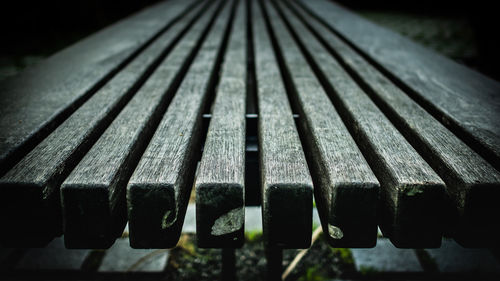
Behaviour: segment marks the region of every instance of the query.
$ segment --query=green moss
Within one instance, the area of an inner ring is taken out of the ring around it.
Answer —
[[[312,230],[313,232],[319,227],[321,226],[319,225],[315,222],[313,222],[312,226]]]
[[[345,248],[332,248],[332,251],[337,255],[340,257],[341,262],[345,264],[346,265],[354,265],[354,259],[350,250],[351,249]]]
[[[408,188],[405,190],[406,196],[415,196],[419,194],[423,193],[423,190],[419,188],[413,187],[412,188]]]
[[[193,240],[189,235],[185,234],[182,234],[180,238],[178,243],[176,247],[183,250],[186,254],[193,256],[195,256],[197,253],[197,248],[194,242],[194,238]]]
[[[253,230],[255,231],[251,231],[245,232],[245,238],[246,242],[251,243],[257,242],[261,242],[262,240],[262,231],[258,230]]]
[[[327,280],[327,278],[319,268],[318,266],[314,266],[306,269],[305,274],[299,277],[298,281],[320,281]]]
[[[360,266],[360,270],[361,275],[368,276],[373,275],[379,272],[378,270],[370,266]]]

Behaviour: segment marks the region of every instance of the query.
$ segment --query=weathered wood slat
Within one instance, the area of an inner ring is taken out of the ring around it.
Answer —
[[[436,247],[440,246],[443,229],[443,222],[442,218],[444,197],[444,183],[430,167],[397,130],[379,109],[312,34],[306,30],[296,17],[291,17],[289,22],[294,22],[301,41],[306,43],[304,48],[333,101],[379,180],[382,188],[381,197],[382,201],[381,220],[381,227],[384,235],[388,236],[396,247]],[[298,30],[298,26],[302,26],[302,31]]]
[[[333,4],[322,0],[304,1],[273,0],[187,1],[173,0],[144,11],[85,40],[0,85],[0,198],[1,244],[10,247],[42,246],[64,229],[68,248],[106,248],[112,245],[130,216],[130,244],[136,248],[172,248],[179,239],[192,185],[196,186],[198,243],[200,247],[238,247],[243,244],[245,194],[253,179],[260,178],[264,239],[272,267],[281,267],[281,249],[310,247],[313,191],[329,243],[334,247],[372,247],[376,240],[376,222],[397,247],[439,247],[444,229],[465,247],[498,247],[500,205],[495,201],[500,195],[500,131],[496,125],[500,107],[500,84],[458,65],[399,36],[374,25]],[[195,173],[206,131],[207,138],[196,180]]]
[[[374,247],[377,239],[377,215],[379,183],[322,87],[297,45],[274,9],[266,1],[269,18],[284,59],[284,67],[291,77],[290,82],[299,114],[305,142],[315,182],[315,193],[316,203],[321,215],[323,228],[328,235],[328,241],[334,247]],[[287,12],[287,19],[292,15]]]
[[[0,86],[0,175],[2,175],[35,146],[108,80],[133,59],[149,44],[179,18],[193,7],[194,1],[173,0],[163,2],[115,24],[95,34],[60,52],[34,67],[28,69],[16,77],[3,81]]]
[[[32,238],[31,228],[40,231],[38,237],[50,236],[61,234],[62,224],[59,194],[59,188],[61,183],[100,135],[158,64],[175,44],[183,33],[181,25],[175,25],[149,46],[129,64],[100,89],[55,130],[20,161],[0,179],[1,202],[0,207],[0,218],[6,221],[6,230],[0,234],[1,240],[11,241],[13,245],[18,243],[26,247],[37,241]]]
[[[413,98],[462,138],[498,169],[500,169],[500,127],[497,122],[500,118],[500,83],[484,76],[479,73],[419,45],[395,33],[374,24],[330,1],[317,0],[313,1],[301,1],[304,5],[320,17],[326,23],[375,62],[394,79],[405,86]]]
[[[291,109],[285,88],[260,7],[253,0],[252,11],[253,37],[254,42],[258,108],[259,116],[259,140],[262,198],[263,226],[263,233],[266,244],[272,247],[289,248],[306,248],[310,246],[311,240],[312,218],[312,182],[300,141],[294,122]]]
[[[142,157],[127,186],[127,195],[130,238],[130,243],[133,248],[165,248],[174,247],[178,241],[181,231],[192,185],[197,161],[195,157],[199,152],[201,120],[203,112],[212,84],[218,73],[218,58],[224,46],[225,30],[230,27],[231,21],[230,15],[233,5],[221,2],[224,6],[222,11],[218,10],[211,22],[207,26],[204,41],[168,109]]]
[[[168,105],[179,82],[189,61],[189,56],[194,53],[196,41],[211,18],[207,15],[215,8],[202,5],[179,21],[176,25],[171,28],[171,38],[182,29],[191,25],[200,17],[200,13],[206,12],[206,16],[199,20],[172,50],[106,130],[92,148],[78,164],[61,186],[61,198],[63,213],[65,240],[66,248],[107,248],[112,245],[116,237],[121,235],[127,218],[125,192],[127,181]]]
[[[392,120],[407,139],[421,154],[447,184],[447,190],[456,205],[460,219],[459,225],[455,226],[455,234],[464,245],[479,246],[495,245],[498,235],[498,224],[495,220],[491,220],[491,216],[500,215],[500,210],[495,198],[498,198],[500,190],[500,175],[494,168],[435,119],[374,67],[370,64],[333,33],[328,32],[327,28],[309,17],[310,28],[315,31],[317,36],[322,36],[322,41],[329,49],[356,78],[363,86],[378,105]]]
[[[198,247],[222,248],[242,246],[244,240],[245,192],[244,188],[245,166],[245,144],[246,122],[245,118],[246,102],[246,21],[245,0],[240,0],[238,6],[222,68],[221,79],[218,87],[203,153],[195,184],[196,192],[196,232]]]

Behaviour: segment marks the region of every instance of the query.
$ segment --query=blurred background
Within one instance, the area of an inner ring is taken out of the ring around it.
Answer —
[[[498,51],[500,46],[497,34],[500,23],[494,1],[463,1],[441,0],[409,0],[405,1],[389,0],[377,0],[373,1],[363,0],[338,0],[337,2],[342,4],[368,19],[410,38],[415,41],[440,53],[500,81],[500,55]]]
[[[368,19],[408,37],[453,59],[500,81],[500,61],[498,31],[500,24],[493,1],[410,0],[406,1],[388,0],[337,0],[342,4],[357,12]],[[46,57],[96,31],[159,0],[104,0],[42,1],[26,0],[24,1],[2,1],[0,12],[2,42],[0,46],[0,79],[16,74],[20,70]]]
[[[45,1],[23,0],[21,1],[3,1],[0,5],[0,27],[2,40],[0,46],[0,80],[9,76],[14,75],[24,68],[35,63],[78,41],[87,36],[158,1],[159,0],[73,0],[69,1],[57,0]]]

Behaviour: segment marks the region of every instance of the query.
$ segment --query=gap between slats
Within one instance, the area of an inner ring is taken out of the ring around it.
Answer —
[[[359,48],[332,26],[331,26],[323,19],[317,15],[300,1],[298,0],[293,0],[300,8],[316,20],[322,24],[373,66],[399,88],[437,120],[441,123],[460,139],[491,164],[496,169],[500,172],[500,159],[483,144],[476,139],[472,134],[459,125],[460,124],[452,118],[449,117],[429,101],[426,100],[419,94],[398,77],[390,72],[382,65],[378,63],[361,49]],[[288,7],[290,7],[291,3],[287,3]],[[301,18],[301,20],[306,21]]]
[[[0,166],[0,176],[2,176],[17,163],[35,147],[40,143],[61,124],[74,112],[117,74],[123,69],[141,53],[172,26],[184,16],[194,9],[201,1],[194,3],[188,7],[177,16],[171,20],[153,36],[135,50],[132,54],[119,64],[104,77],[100,80],[86,93],[77,99],[70,105],[56,115],[53,119],[48,122],[35,133],[31,135],[28,139],[10,153],[7,156]]]

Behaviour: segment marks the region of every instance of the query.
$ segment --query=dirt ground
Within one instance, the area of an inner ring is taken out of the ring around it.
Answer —
[[[170,251],[170,255],[169,262],[166,269],[166,275],[164,280],[219,280],[221,275],[221,249],[200,249],[196,247],[195,236],[191,234],[184,234],[181,239],[177,247]],[[352,257],[348,249],[333,249],[328,246],[324,238],[321,236],[307,252],[288,277],[286,281],[299,280],[323,280],[336,278],[340,277],[344,274],[355,271]],[[264,280],[266,272],[266,263],[264,250],[261,233],[246,233],[246,242],[242,248],[235,251],[236,259],[236,268],[237,280],[243,281]],[[301,250],[284,250],[283,255],[283,270],[285,270]]]

